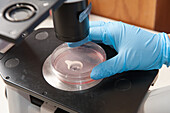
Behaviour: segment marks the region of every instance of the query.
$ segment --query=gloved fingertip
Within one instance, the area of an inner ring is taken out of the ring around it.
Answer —
[[[106,64],[108,63],[104,62],[100,64],[93,68],[92,73],[91,71],[90,77],[95,80],[101,79],[109,76],[110,74],[107,72],[111,71],[107,69]]]
[[[88,42],[89,42],[89,36],[86,37],[86,38],[80,41],[76,42],[67,42],[67,45],[70,47],[75,48],[73,47],[78,47]]]
[[[90,77],[94,80],[98,80],[103,78],[96,72],[98,70],[93,69],[90,75]]]
[[[101,63],[93,68],[90,76],[91,76],[92,79],[96,80],[104,78],[109,77],[116,74],[117,73],[123,72],[121,71],[123,70],[122,67],[121,58],[119,54],[114,57],[106,61]]]

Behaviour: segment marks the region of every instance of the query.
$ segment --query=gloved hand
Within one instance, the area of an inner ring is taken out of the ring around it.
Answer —
[[[118,53],[116,56],[100,64],[95,67],[94,68],[91,73],[91,78],[94,79],[99,79],[103,78],[108,77],[117,73],[120,73],[124,71],[133,70],[148,70],[157,69],[161,68],[163,64],[170,65],[170,40],[168,36],[164,33],[154,34],[141,29],[137,27],[133,26],[120,22],[111,22],[107,23],[103,22],[92,22],[90,26],[90,31],[89,40],[95,42],[99,42],[103,43],[107,45],[113,46]]]

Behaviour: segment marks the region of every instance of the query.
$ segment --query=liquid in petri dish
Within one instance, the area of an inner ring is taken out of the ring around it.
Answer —
[[[74,48],[67,50],[62,53],[57,57],[56,58],[53,65],[54,65],[55,69],[61,73],[65,75],[69,75],[71,74],[73,76],[81,76],[79,75],[87,72],[91,72],[91,71],[94,67],[102,62],[103,62],[104,58],[101,54],[101,53],[98,52],[92,49],[81,47],[80,48],[76,49],[78,48],[74,49]]]

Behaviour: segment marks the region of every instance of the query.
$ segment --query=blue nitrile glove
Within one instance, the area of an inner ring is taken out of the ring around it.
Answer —
[[[70,47],[75,48],[73,47],[78,47],[88,42],[89,42],[89,36],[86,37],[86,38],[80,41],[76,42],[67,42],[67,45]]]
[[[95,67],[94,68],[91,73],[91,78],[94,79],[99,79],[103,78],[108,77],[117,73],[120,73],[124,71],[133,70],[148,70],[157,69],[161,68],[163,64],[170,65],[170,40],[168,36],[164,33],[154,34],[141,29],[137,27],[120,22],[111,22],[107,23],[103,22],[92,22],[90,26],[91,26],[90,31],[89,40],[95,42],[99,42],[103,43],[107,45],[113,46],[118,53],[116,56],[100,64]]]

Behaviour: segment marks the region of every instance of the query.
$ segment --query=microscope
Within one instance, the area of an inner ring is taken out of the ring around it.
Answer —
[[[103,44],[97,44],[90,42],[79,47],[73,48],[68,47],[65,42],[70,42],[75,43],[85,39],[89,34],[89,20],[88,15],[91,9],[91,4],[88,5],[88,0],[10,0],[4,0],[0,2],[0,35],[2,46],[0,50],[0,74],[6,85],[6,91],[5,95],[8,100],[9,108],[9,113],[114,113],[112,112],[121,113],[136,113],[141,102],[157,74],[159,70],[141,71],[130,71],[118,74],[102,80],[95,81],[90,78],[89,73],[81,74],[76,74],[69,71],[65,74],[55,72],[65,66],[74,71],[79,70],[84,66],[90,67],[92,62],[98,63],[101,61],[96,61],[95,57],[86,65],[76,61],[65,60],[65,64],[54,59],[60,56],[60,59],[69,58],[73,58],[77,59],[81,58],[87,62],[88,57],[83,57],[86,55],[96,56],[90,52],[91,48],[99,52],[100,52],[102,58],[101,62],[113,57],[118,53],[112,48]],[[34,28],[49,16],[49,10],[52,10],[53,18],[54,28],[45,28],[34,30]],[[67,57],[60,55],[64,53],[68,50]],[[69,78],[72,74],[76,75],[72,78]],[[59,79],[54,75],[61,75]],[[82,50],[79,48],[85,48],[88,50]],[[64,73],[68,68],[64,68]],[[84,81],[84,75],[85,77],[87,81]]]

